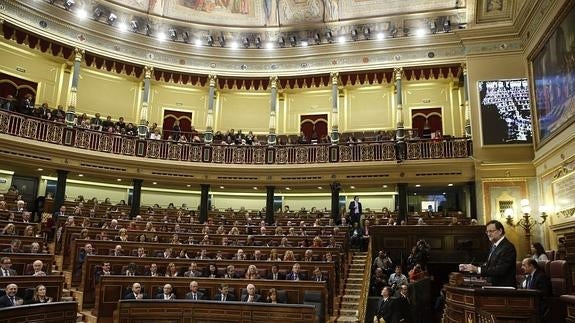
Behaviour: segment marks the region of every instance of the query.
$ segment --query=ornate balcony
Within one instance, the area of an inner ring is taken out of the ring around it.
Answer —
[[[118,155],[131,156],[153,159],[200,163],[257,165],[272,164],[282,165],[391,161],[400,161],[397,156],[398,145],[393,141],[368,142],[335,145],[327,144],[256,146],[234,145],[210,145],[194,143],[178,143],[161,140],[141,140],[135,137],[107,133],[80,128],[70,128],[63,124],[0,111],[0,133],[53,144]],[[471,156],[471,140],[467,138],[449,138],[451,139],[411,140],[406,142],[406,160],[434,160],[458,158],[466,158]]]

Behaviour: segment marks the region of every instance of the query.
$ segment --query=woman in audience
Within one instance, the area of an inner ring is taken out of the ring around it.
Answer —
[[[31,300],[28,301],[27,304],[31,304],[48,303],[52,302],[52,298],[46,296],[46,287],[43,285],[37,285],[34,290],[34,294]]]
[[[286,250],[284,254],[283,261],[296,261],[294,254],[295,253],[291,250]]]
[[[277,249],[273,248],[275,249],[271,249],[270,254],[268,260],[269,261],[279,261],[283,260],[279,256],[277,252]]]
[[[14,224],[12,223],[8,223],[3,229],[1,233],[3,235],[16,235],[16,228]]]
[[[218,275],[217,268],[215,264],[208,264],[210,265],[206,268],[205,269],[204,277],[213,278],[219,278],[220,276]]]
[[[270,288],[268,292],[268,295],[266,299],[267,302],[272,304],[276,304],[278,303],[277,296],[277,290],[274,288]]]
[[[169,263],[166,269],[166,273],[165,276],[171,278],[180,276],[177,270],[176,265],[173,263]]]
[[[147,242],[147,238],[145,234],[142,234],[138,235],[138,236],[136,240],[138,242]]]
[[[119,230],[119,234],[116,238],[115,236],[115,241],[120,241],[125,242],[129,241],[128,238],[127,229],[123,228]]]
[[[532,257],[534,260],[541,261],[547,261],[549,260],[541,243],[537,242],[533,243],[532,242],[531,249]]]
[[[246,271],[245,276],[246,279],[260,279],[260,274],[259,276],[258,270],[256,266],[252,264],[253,265],[249,265]]]
[[[41,245],[37,242],[32,242],[30,249],[30,253],[41,253],[40,246]]]
[[[235,226],[231,228],[228,234],[229,235],[239,235],[239,229]]]
[[[31,225],[29,225],[25,227],[23,234],[24,236],[31,237],[35,236],[35,231],[33,226]]]

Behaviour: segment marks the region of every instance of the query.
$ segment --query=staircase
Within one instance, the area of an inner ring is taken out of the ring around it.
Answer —
[[[61,255],[55,255],[55,262],[53,265],[52,274],[57,275],[63,275],[65,278],[64,288],[62,294],[61,301],[76,301],[78,304],[77,323],[95,322],[94,320],[87,320],[85,313],[82,313],[82,293],[71,287],[71,272],[69,271],[62,270],[63,266],[62,264],[63,258]],[[53,248],[53,244],[50,244],[52,248]]]
[[[359,322],[359,301],[362,293],[363,279],[364,272],[366,265],[369,266],[366,262],[367,258],[367,252],[354,252],[352,258],[352,262],[349,268],[348,275],[345,281],[343,294],[340,298],[340,305],[338,315],[334,322]]]

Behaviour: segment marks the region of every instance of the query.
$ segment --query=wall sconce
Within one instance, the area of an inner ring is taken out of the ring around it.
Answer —
[[[503,216],[505,217],[507,225],[514,226],[514,221],[513,214],[514,216],[514,211],[512,208],[508,208],[503,211]]]
[[[541,213],[541,220],[540,222],[536,220],[531,217],[532,208],[528,199],[522,199],[520,202],[521,211],[524,215],[515,224],[512,217],[513,209],[506,209],[505,213],[507,224],[514,227],[518,226],[522,227],[525,231],[525,240],[526,244],[525,249],[527,254],[530,254],[531,246],[531,229],[536,225],[542,225],[545,223],[548,216],[547,213],[550,209],[546,206],[542,206],[538,209]],[[511,213],[508,213],[507,210],[511,210]]]

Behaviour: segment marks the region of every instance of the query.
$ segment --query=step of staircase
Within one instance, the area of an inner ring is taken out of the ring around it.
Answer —
[[[84,310],[80,313],[83,314],[84,318],[84,322],[89,323],[97,323],[97,317],[93,315],[92,316],[91,310]]]
[[[351,262],[347,272],[347,276],[345,280],[345,288],[342,295],[339,298],[339,303],[338,316],[335,320],[335,322],[352,322],[356,323],[359,322],[359,303],[362,293],[364,275],[364,271],[367,265],[367,252],[354,252],[351,257]]]
[[[352,322],[356,323],[359,322],[358,317],[356,316],[341,316],[337,318],[336,322]]]

